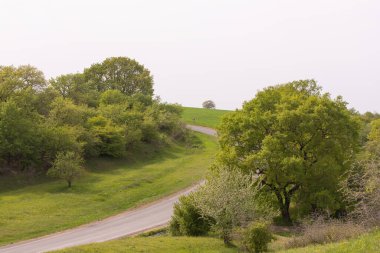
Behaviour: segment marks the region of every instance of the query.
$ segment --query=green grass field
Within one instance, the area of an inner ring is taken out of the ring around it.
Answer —
[[[221,240],[213,238],[193,237],[165,237],[139,238],[140,237],[122,239],[103,243],[93,244],[56,251],[56,253],[93,253],[97,252],[108,253],[148,253],[152,252],[157,253],[233,253],[238,252],[233,248],[226,248]]]
[[[220,123],[221,119],[222,116],[232,111],[226,110],[208,109],[200,108],[184,107],[183,109],[182,118],[186,123],[196,125],[204,126],[214,128]]]
[[[302,248],[298,248],[279,252],[284,253],[339,253],[380,253],[380,229],[379,231],[368,234],[363,235],[358,238],[347,241],[322,245],[315,245]]]
[[[148,159],[145,154],[131,162],[119,160],[106,159],[93,161],[87,165],[87,174],[81,179],[74,182],[72,189],[67,188],[66,182],[42,177],[27,181],[21,177],[14,177],[0,178],[0,244],[4,244],[40,236],[66,229],[97,220],[119,213],[128,209],[157,199],[185,188],[200,180],[205,174],[217,151],[217,144],[214,137],[197,134],[198,138],[203,142],[203,148],[195,149],[190,149],[183,146],[177,145],[162,150]]]
[[[199,253],[203,252],[210,253],[218,252],[223,253],[233,253],[242,252],[237,248],[226,248],[223,244],[222,240],[208,237],[174,237],[160,236],[158,237],[142,237],[128,238],[102,243],[92,244],[56,251],[56,253],[91,253],[100,252],[109,253],[113,252],[134,253],[142,252],[147,253]],[[342,242],[323,245],[312,246],[284,251],[275,251],[271,250],[268,252],[289,253],[376,253],[380,252],[380,231],[364,235],[356,239]]]

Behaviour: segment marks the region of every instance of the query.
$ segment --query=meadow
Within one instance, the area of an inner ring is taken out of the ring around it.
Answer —
[[[196,148],[178,144],[174,144],[165,148],[158,152],[150,155],[143,153],[127,160],[109,159],[98,159],[89,161],[86,166],[86,174],[80,179],[74,182],[72,188],[67,188],[65,181],[49,179],[44,175],[37,175],[33,177],[23,176],[11,176],[0,179],[0,244],[5,244],[22,240],[33,238],[74,227],[114,215],[131,208],[148,203],[190,186],[196,183],[203,178],[217,151],[216,138],[200,134],[195,134],[201,143]]]
[[[183,110],[182,114],[182,118],[187,124],[198,125],[207,127],[216,128],[217,126],[221,121],[222,116],[230,112],[232,112],[227,110],[209,109],[202,108],[184,107]]]

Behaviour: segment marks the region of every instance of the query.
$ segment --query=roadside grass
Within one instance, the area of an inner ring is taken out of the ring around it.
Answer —
[[[128,253],[148,253],[152,252],[157,253],[233,253],[238,252],[236,248],[229,248],[225,247],[223,241],[215,238],[199,237],[168,237],[164,236],[162,237],[156,237],[144,238],[138,237],[121,239],[103,243],[98,243],[55,251],[55,253],[93,253],[97,252],[108,253],[115,253],[119,252]]]
[[[171,237],[164,235],[165,236],[147,237],[139,237],[127,238],[101,243],[96,243],[55,251],[55,253],[89,253],[102,252],[106,253],[111,252],[136,253],[140,252],[149,253],[178,253],[199,253],[203,252],[210,253],[218,252],[225,253],[234,253],[241,252],[238,247],[233,247],[229,248],[225,247],[221,239],[209,237]],[[358,238],[347,241],[322,245],[314,245],[302,248],[298,248],[287,250],[281,250],[270,247],[269,252],[286,253],[376,253],[380,252],[380,230],[368,234],[364,234]],[[280,236],[279,241],[287,238]]]
[[[355,239],[347,240],[340,242],[321,245],[312,245],[307,247],[291,249],[287,250],[279,251],[275,251],[281,253],[305,253],[303,252],[312,253],[376,253],[380,252],[380,230],[374,232],[362,235]]]
[[[191,149],[181,145],[175,144],[158,152],[150,157],[146,154],[141,154],[133,161],[129,160],[101,159],[91,161],[87,165],[87,172],[84,177],[74,182],[71,189],[67,188],[66,182],[59,180],[52,180],[42,175],[31,180],[19,176],[0,178],[0,245],[37,237],[105,218],[119,213],[126,210],[155,200],[190,186],[203,178],[217,151],[218,146],[214,137],[201,134],[196,134],[203,144],[202,148]]]
[[[204,126],[214,128],[216,128],[219,123],[220,123],[221,119],[222,116],[232,111],[225,110],[209,109],[201,108],[183,107],[182,119],[187,123],[190,124]]]

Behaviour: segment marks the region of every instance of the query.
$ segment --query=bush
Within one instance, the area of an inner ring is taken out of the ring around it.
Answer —
[[[250,225],[246,230],[244,234],[244,238],[243,241],[245,249],[249,252],[254,252],[256,253],[265,252],[268,250],[268,246],[269,242],[273,239],[273,237],[266,223],[260,222],[255,222]]]
[[[365,230],[363,226],[354,223],[350,221],[334,220],[325,220],[319,216],[312,224],[304,226],[304,232],[302,236],[292,239],[286,246],[287,248],[304,247],[310,244],[321,244],[330,243],[352,238],[357,236],[365,232]]]
[[[174,213],[170,222],[169,229],[170,233],[174,236],[199,236],[207,234],[210,229],[210,225],[209,221],[201,216],[199,209],[194,206],[194,200],[193,195],[189,194],[191,195],[181,197],[178,203],[175,204],[174,209]]]

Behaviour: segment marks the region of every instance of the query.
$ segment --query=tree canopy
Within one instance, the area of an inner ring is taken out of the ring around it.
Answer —
[[[237,167],[248,173],[257,173],[258,181],[275,196],[284,221],[291,222],[290,204],[293,200],[299,209],[308,211],[325,210],[336,211],[342,207],[340,196],[337,191],[339,177],[346,171],[357,149],[358,144],[360,124],[351,111],[347,109],[346,104],[340,96],[333,100],[329,94],[324,93],[314,80],[302,80],[280,85],[269,87],[257,93],[255,98],[245,103],[242,109],[226,116],[223,120],[219,131],[221,150],[218,161],[225,166]]]
[[[66,152],[72,152],[86,158],[103,156],[116,157],[124,157],[127,153],[134,152],[143,145],[150,145],[152,150],[156,149],[166,143],[168,138],[180,138],[185,134],[180,118],[181,110],[179,106],[163,103],[157,98],[153,98],[153,79],[148,70],[136,61],[125,57],[114,57],[92,65],[81,73],[61,75],[46,81],[41,71],[29,65],[17,67],[9,66],[0,66],[0,173],[16,173],[20,171],[45,171],[52,166],[59,153]]]
[[[93,64],[91,67],[84,70],[84,75],[85,81],[89,83],[91,87],[96,88],[97,91],[102,92],[108,90],[118,90],[129,96],[137,94],[141,94],[149,96],[153,96],[153,78],[150,73],[149,70],[135,60],[124,57],[111,57],[100,63]]]

